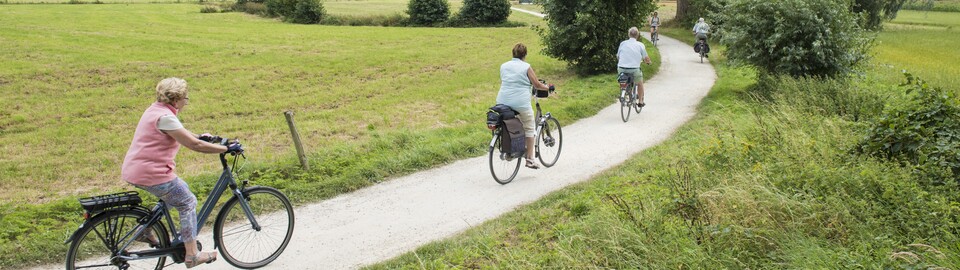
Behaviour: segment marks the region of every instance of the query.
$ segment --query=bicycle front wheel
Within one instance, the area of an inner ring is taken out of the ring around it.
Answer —
[[[239,268],[250,269],[262,267],[272,262],[284,251],[290,240],[293,232],[295,219],[292,206],[286,196],[274,188],[258,186],[245,189],[242,193],[245,200],[241,201],[238,196],[231,198],[222,208],[214,225],[214,239],[224,259],[232,265]],[[248,206],[259,228],[254,226],[244,210],[244,203]]]
[[[540,161],[546,167],[553,167],[559,158],[562,146],[562,131],[558,120],[551,117],[547,118],[537,137],[536,151]]]
[[[166,257],[137,260],[125,260],[115,257],[122,245],[126,244],[133,235],[134,230],[139,227],[139,221],[148,215],[146,211],[133,209],[109,211],[96,216],[81,228],[69,248],[66,260],[66,269],[70,270],[79,269],[163,269]],[[160,248],[169,247],[170,241],[166,229],[159,222],[151,225],[145,233],[151,233],[160,243]],[[121,254],[129,254],[133,252],[154,250],[149,243],[133,241]]]
[[[489,150],[489,162],[491,174],[496,182],[503,185],[512,181],[518,173],[520,167],[521,159],[520,157],[514,157],[507,153],[500,152],[500,144],[502,143],[501,136],[496,135],[495,142]]]
[[[628,90],[622,89],[621,91],[621,95],[623,96],[621,104],[621,118],[623,122],[627,122],[629,119],[631,112],[631,108],[630,108],[634,102],[633,99],[633,95],[625,92]]]

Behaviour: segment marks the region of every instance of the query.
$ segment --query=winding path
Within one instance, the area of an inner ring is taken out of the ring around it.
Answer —
[[[592,117],[573,123],[561,119],[565,141],[562,154],[556,166],[538,170],[521,169],[516,179],[508,185],[497,184],[490,176],[486,156],[458,161],[448,165],[390,180],[374,186],[296,209],[296,227],[292,241],[282,256],[264,269],[353,269],[392,258],[429,242],[453,236],[473,226],[494,218],[569,185],[587,180],[607,169],[617,166],[636,154],[667,139],[682,125],[695,115],[697,106],[715,82],[716,75],[711,65],[701,62],[690,46],[671,38],[662,37],[659,46],[662,64],[659,73],[646,83],[646,106],[640,115],[633,115],[626,124],[619,117],[619,104],[615,104],[616,78],[610,77],[611,105]],[[234,269],[222,259],[201,269]],[[206,247],[213,247],[209,228],[205,228],[206,235],[199,237]],[[551,107],[549,99],[542,102],[546,110]],[[182,269],[184,265],[172,265],[171,269]]]

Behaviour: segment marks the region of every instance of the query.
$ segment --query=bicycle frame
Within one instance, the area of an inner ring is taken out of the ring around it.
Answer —
[[[119,239],[125,239],[123,246],[117,249],[116,257],[129,261],[162,257],[179,254],[182,248],[178,245],[182,243],[181,236],[175,225],[165,202],[160,199],[150,212],[147,222],[141,222],[137,229]],[[197,232],[198,234],[223,194],[228,188],[233,191],[233,196],[238,197],[243,210],[255,230],[259,231],[261,228],[255,219],[253,214],[240,188],[237,184],[232,172],[226,161],[225,153],[220,154],[221,163],[224,169],[214,188],[210,193],[197,215]],[[151,225],[159,222],[162,218],[166,219],[168,229],[174,237],[170,247],[139,252],[130,252],[124,255],[126,249]],[[175,256],[175,261],[181,262]],[[233,163],[236,165],[236,158]],[[219,248],[215,245],[214,249]]]
[[[535,134],[539,134],[544,126],[547,119],[552,117],[551,113],[546,113],[546,115],[542,115],[542,110],[539,102],[539,98],[534,95],[535,101],[535,108],[536,106],[535,117],[536,118],[535,125],[536,125]],[[503,127],[498,127],[492,131],[492,138],[489,144],[489,149],[494,149],[496,146],[496,142],[499,136],[500,136],[498,130]]]

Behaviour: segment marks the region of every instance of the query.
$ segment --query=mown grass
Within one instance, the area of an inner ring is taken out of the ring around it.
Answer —
[[[392,177],[482,153],[489,134],[482,122],[498,91],[498,66],[509,59],[509,50],[517,41],[527,44],[531,52],[527,59],[542,77],[558,85],[558,94],[545,102],[559,118],[570,122],[593,114],[610,103],[613,75],[577,78],[562,63],[539,54],[539,37],[528,28],[402,28],[293,25],[240,13],[201,14],[196,4],[136,5],[9,5],[0,10],[0,39],[5,46],[0,52],[0,93],[0,153],[0,245],[0,268],[59,262],[67,247],[62,242],[81,220],[76,198],[133,188],[119,180],[119,167],[140,114],[154,100],[153,87],[160,79],[171,76],[185,77],[191,88],[191,103],[179,116],[193,132],[208,132],[242,139],[252,160],[241,175],[255,184],[278,187],[299,204],[355,190]],[[178,157],[178,170],[201,200],[214,184],[219,168],[215,157],[182,150]],[[310,171],[299,171],[283,114],[293,109],[312,167]],[[534,22],[540,19],[516,12],[511,17]],[[654,75],[657,64],[643,74]]]
[[[782,79],[766,89],[757,88],[756,73],[749,68],[729,66],[719,52],[712,59],[720,78],[700,107],[701,113],[669,140],[584,183],[551,194],[538,201],[447,240],[432,243],[390,261],[375,265],[371,269],[526,268],[617,269],[758,269],[775,268],[798,269],[921,269],[939,267],[960,268],[960,223],[956,220],[960,207],[957,185],[929,186],[910,168],[853,154],[851,150],[865,134],[867,123],[886,106],[896,106],[903,93],[875,72],[854,80]],[[681,39],[693,42],[687,29],[666,29],[663,34],[679,33]],[[956,77],[960,74],[939,69],[918,71]]]
[[[955,12],[960,12],[960,1],[954,0],[934,0],[931,6],[927,1],[908,1],[904,4],[903,9],[906,10],[936,11]]]
[[[885,29],[877,37],[878,44],[875,49],[875,71],[887,82],[898,82],[902,77],[899,72],[904,69],[922,77],[932,83],[954,91],[960,93],[960,64],[960,55],[954,45],[960,43],[960,13],[938,12],[926,12],[905,10],[898,13],[898,17],[885,25]]]

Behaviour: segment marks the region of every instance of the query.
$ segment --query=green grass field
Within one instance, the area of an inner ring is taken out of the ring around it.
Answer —
[[[960,13],[942,12],[926,12],[905,10],[900,12],[897,18],[891,22],[885,24],[885,29],[877,38],[878,43],[875,49],[875,57],[876,71],[889,82],[895,82],[901,79],[900,70],[904,69],[921,76],[927,80],[948,89],[952,89],[960,93],[960,60],[960,54],[954,45],[960,43]]]
[[[540,54],[539,37],[528,27],[506,28],[419,28],[341,27],[287,24],[242,13],[200,14],[200,4],[29,5],[0,5],[0,62],[0,93],[0,153],[0,249],[0,267],[5,268],[61,261],[66,248],[62,242],[81,220],[76,198],[130,189],[119,177],[120,166],[140,114],[154,99],[153,87],[162,77],[179,76],[189,81],[191,102],[179,115],[187,128],[195,132],[208,132],[242,139],[251,160],[242,176],[256,184],[278,187],[298,203],[314,201],[368,186],[391,177],[482,154],[490,134],[482,122],[497,93],[499,64],[509,60],[511,46],[521,41],[530,47],[529,61],[540,76],[558,85],[558,94],[543,103],[566,124],[590,115],[610,104],[616,88],[612,74],[585,78],[574,76],[563,63]],[[214,182],[219,168],[215,156],[182,150],[178,157],[178,173],[187,180],[201,201]],[[283,113],[287,110],[293,110],[312,165],[311,171],[299,171]],[[540,24],[540,18],[513,12],[510,20]],[[654,75],[657,64],[643,74]]]
[[[749,68],[728,65],[719,46],[712,60],[720,78],[700,107],[701,113],[669,140],[584,183],[551,194],[538,201],[446,240],[438,241],[368,269],[437,269],[460,268],[483,269],[636,269],[957,269],[960,265],[957,185],[928,186],[911,168],[851,154],[852,147],[866,134],[865,118],[875,117],[879,106],[901,103],[902,91],[892,86],[903,80],[875,68],[852,82],[801,80],[779,84],[777,89],[756,89],[756,73]],[[930,80],[933,86],[951,87],[959,75],[954,51],[944,50],[942,44],[957,37],[955,33],[938,30],[905,32],[889,29],[881,34],[874,63],[906,67]],[[686,28],[670,28],[662,33],[692,43],[693,39]],[[757,91],[770,93],[766,100]],[[911,49],[898,55],[890,52]],[[901,20],[910,20],[910,11]]]

